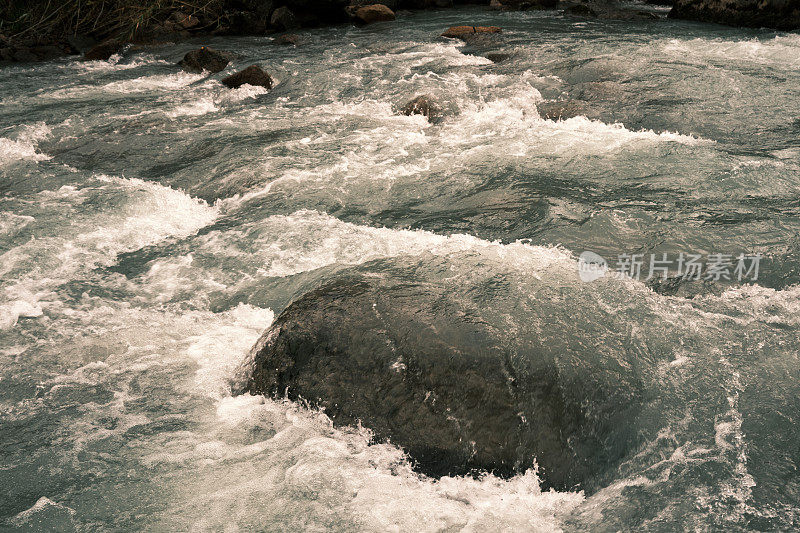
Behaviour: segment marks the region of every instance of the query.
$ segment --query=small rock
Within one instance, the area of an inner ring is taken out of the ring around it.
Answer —
[[[274,39],[273,44],[282,45],[293,45],[297,46],[301,43],[301,39],[298,35],[294,34],[283,34],[278,36]]]
[[[698,296],[713,295],[718,296],[722,293],[724,288],[710,280],[691,280],[684,277],[677,276],[664,279],[660,277],[656,277],[646,281],[646,285],[656,293],[667,296],[675,296],[690,299],[694,298]]]
[[[300,27],[293,12],[287,6],[283,6],[276,9],[273,13],[270,20],[270,24],[274,27],[280,30],[288,30]]]
[[[503,5],[499,0],[491,0],[489,5],[490,9],[495,10],[502,10],[504,6]]]
[[[178,64],[184,71],[192,73],[200,73],[205,70],[214,73],[222,71],[228,64],[232,58],[231,54],[226,52],[222,52],[206,47],[202,47],[199,49],[188,52]]]
[[[248,84],[254,86],[261,86],[270,89],[272,86],[272,78],[262,69],[256,65],[251,65],[245,69],[226,78],[220,81],[229,88],[238,88],[244,84]]]
[[[401,113],[408,116],[415,115],[424,115],[430,122],[434,122],[441,118],[442,114],[442,110],[441,108],[432,97],[425,95],[420,95],[405,104],[401,109]]]
[[[95,60],[106,61],[113,55],[121,52],[123,48],[123,44],[121,41],[113,40],[109,40],[95,46],[85,53],[84,58],[86,60]]]
[[[494,63],[499,63],[504,61],[510,58],[512,54],[501,52],[491,52],[486,54],[485,53],[485,57]]]
[[[355,17],[357,21],[366,24],[378,22],[395,20],[395,15],[393,11],[383,4],[373,4],[360,7],[355,12]]]
[[[444,37],[453,38],[458,38],[466,41],[471,36],[475,34],[493,34],[502,33],[502,28],[495,26],[455,26],[448,28],[444,33],[440,34]]]

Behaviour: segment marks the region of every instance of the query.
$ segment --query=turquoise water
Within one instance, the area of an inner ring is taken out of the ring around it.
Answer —
[[[798,340],[800,293],[797,288],[800,159],[800,35],[661,20],[642,22],[586,21],[549,12],[498,13],[466,8],[404,15],[394,23],[304,31],[301,47],[273,46],[270,38],[221,38],[127,53],[108,62],[60,61],[0,68],[0,520],[10,530],[280,531],[284,530],[445,531],[692,529],[789,530],[800,522]],[[255,340],[293,299],[353,268],[393,277],[406,270],[474,306],[484,319],[508,331],[509,343],[535,338],[572,356],[569,372],[609,371],[614,364],[634,372],[638,410],[626,420],[626,454],[594,487],[542,491],[535,471],[504,480],[493,477],[428,479],[413,473],[397,446],[370,442],[368,428],[333,428],[325,415],[300,404],[230,394],[230,383]],[[607,277],[585,284],[578,275],[578,256],[588,249],[612,262],[621,254],[762,254],[756,283],[719,283],[711,293],[691,299],[652,292],[645,281]],[[179,72],[173,64],[199,43],[240,54],[229,70],[259,62],[275,77],[275,89],[225,90],[216,78]],[[502,25],[505,39],[490,49],[511,55],[496,64],[461,43],[436,37],[444,28],[461,23]],[[440,124],[397,114],[398,107],[417,94],[433,94],[446,112]],[[579,105],[583,116],[547,121],[539,110],[558,101]]]

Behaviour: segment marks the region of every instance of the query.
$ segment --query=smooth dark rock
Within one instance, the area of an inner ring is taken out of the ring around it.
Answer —
[[[401,113],[408,116],[415,115],[424,115],[429,121],[434,122],[440,119],[442,115],[442,110],[441,108],[432,97],[425,95],[420,95],[405,104],[401,109]]]
[[[666,279],[659,277],[652,278],[646,281],[647,286],[657,293],[667,296],[677,296],[691,299],[698,296],[713,295],[719,296],[724,290],[721,285],[709,280],[702,279],[698,280],[691,280],[684,277],[673,276]]]
[[[508,476],[528,469],[537,461],[545,487],[571,489],[586,484],[615,464],[630,446],[629,423],[641,404],[639,375],[615,357],[601,357],[589,346],[585,354],[561,353],[549,346],[507,335],[480,317],[467,301],[404,270],[393,276],[352,273],[305,294],[284,310],[253,348],[250,378],[234,386],[234,391],[304,400],[325,410],[336,426],[362,424],[373,431],[376,441],[390,440],[408,453],[418,471],[434,476],[467,474],[477,470]]]
[[[204,71],[215,73],[224,70],[232,58],[232,54],[226,52],[222,52],[206,47],[202,47],[198,49],[188,52],[178,64],[184,71],[192,73],[200,73]]]
[[[272,87],[272,78],[260,67],[256,65],[251,65],[245,69],[221,80],[224,85],[230,88],[238,88],[243,85],[248,84],[254,86],[262,86],[268,89]]]
[[[800,28],[800,3],[796,0],[675,0],[673,7],[669,14],[670,18],[685,19],[717,23],[735,26],[754,27],[765,27],[783,30],[794,30]]]
[[[351,17],[355,15],[356,10],[362,7],[376,4],[375,0],[350,0],[350,4],[346,8],[346,9]],[[383,0],[378,3],[387,7],[396,14],[397,10],[401,4],[400,0]],[[404,0],[403,4],[406,5],[409,3]]]
[[[502,52],[490,52],[483,55],[488,59],[494,63],[499,63],[505,61],[511,57],[511,54]]]
[[[109,59],[112,55],[120,53],[123,49],[124,44],[120,41],[114,40],[109,40],[93,47],[84,54],[84,60],[98,60],[105,61]]]
[[[383,4],[373,4],[360,7],[355,10],[354,16],[357,21],[363,24],[369,24],[377,22],[390,21],[395,20],[395,15],[393,11]]]
[[[276,9],[273,13],[270,20],[270,24],[278,30],[289,30],[298,28],[300,26],[295,15],[288,7],[283,6]]]

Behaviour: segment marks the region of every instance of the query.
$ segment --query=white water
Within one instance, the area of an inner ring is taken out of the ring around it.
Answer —
[[[390,35],[343,27],[309,33],[308,49],[272,48],[265,39],[220,40],[215,46],[242,50],[241,64],[258,61],[276,75],[276,88],[227,91],[214,78],[178,73],[173,66],[185,49],[171,48],[100,62],[60,62],[1,70],[3,115],[9,124],[0,131],[0,383],[0,442],[8,452],[0,474],[4,525],[19,529],[248,531],[255,530],[518,531],[742,528],[753,516],[778,530],[798,515],[788,489],[773,482],[769,464],[790,464],[790,451],[767,449],[755,434],[790,436],[800,292],[793,285],[730,287],[692,300],[655,294],[643,282],[606,280],[581,284],[574,257],[586,248],[602,252],[755,250],[791,258],[791,238],[800,229],[792,203],[800,179],[790,117],[796,117],[796,35],[718,35],[719,30],[631,25],[625,35],[540,12],[510,14],[470,12],[470,17],[501,17],[514,59],[497,65],[435,35],[460,16],[444,11]],[[350,268],[376,269],[375,260],[404,265],[450,293],[468,298],[512,336],[537,336],[545,345],[584,349],[586,358],[657,361],[651,402],[631,425],[645,437],[596,493],[542,491],[535,471],[504,480],[495,477],[427,479],[413,472],[398,446],[372,442],[366,427],[334,428],[325,414],[302,404],[230,394],[230,383],[254,343],[289,301]],[[434,94],[447,112],[440,125],[395,112],[410,96]],[[600,116],[543,120],[538,106],[553,101],[581,100]],[[771,412],[780,433],[758,425]],[[719,213],[734,220],[715,223]]]

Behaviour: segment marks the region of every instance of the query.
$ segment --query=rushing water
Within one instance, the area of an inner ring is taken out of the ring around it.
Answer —
[[[275,47],[268,38],[217,38],[205,43],[241,55],[229,69],[259,61],[275,76],[276,88],[227,90],[213,77],[181,73],[173,64],[198,42],[155,48],[105,62],[64,61],[2,67],[0,79],[0,519],[7,529],[258,531],[304,530],[435,531],[689,529],[789,529],[800,524],[800,366],[800,292],[794,260],[800,255],[800,36],[669,21],[630,22],[584,21],[548,12],[501,13],[461,9],[403,15],[394,24],[303,31],[301,47]],[[393,274],[404,269],[459,294],[515,335],[532,336],[596,362],[605,357],[640,370],[644,408],[629,420],[631,449],[594,490],[542,491],[537,476],[426,479],[412,472],[398,447],[370,443],[368,429],[332,427],[325,415],[304,406],[249,396],[231,397],[230,380],[254,341],[291,300],[352,267]],[[584,284],[577,275],[577,256],[588,249],[610,259],[624,253],[764,254],[758,284],[730,284],[693,299],[655,293],[641,281],[607,278]],[[496,64],[436,35],[448,26],[463,23],[502,25],[509,59]],[[399,105],[422,92],[436,96],[446,111],[439,124],[396,114]],[[586,115],[559,121],[541,119],[538,106],[551,101],[578,102]]]

